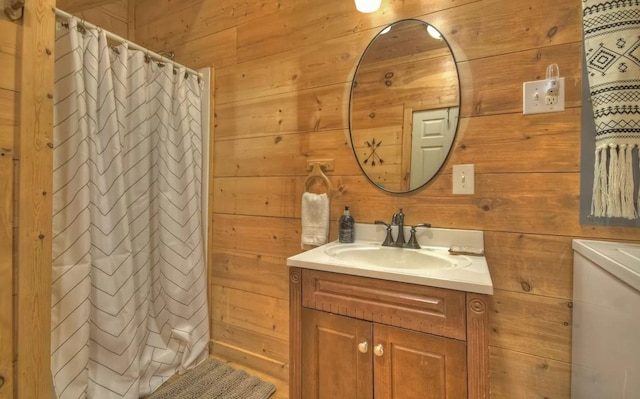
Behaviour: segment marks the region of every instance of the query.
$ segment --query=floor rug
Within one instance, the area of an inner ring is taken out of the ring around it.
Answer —
[[[161,387],[145,399],[268,399],[275,391],[275,386],[241,370],[237,370],[212,358],[207,360],[172,383]]]

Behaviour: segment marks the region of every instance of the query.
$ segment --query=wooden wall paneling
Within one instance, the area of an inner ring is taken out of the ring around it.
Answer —
[[[120,0],[106,5],[93,8],[88,8],[74,13],[74,15],[95,25],[124,38],[127,38],[129,31],[127,19],[128,13],[127,3],[126,0]],[[62,9],[68,12],[70,12],[63,8]]]
[[[426,19],[445,34],[458,62],[542,48],[581,41],[582,34],[581,21],[581,5],[574,1],[564,1],[560,3],[553,0],[543,0],[530,4],[500,0],[485,0],[460,7],[455,7]],[[543,80],[546,66],[539,73]],[[510,77],[507,81],[513,81],[516,77]],[[508,65],[501,64],[500,69]],[[561,66],[561,75],[565,76]],[[496,69],[490,75],[495,76]]]
[[[514,172],[579,172],[580,154],[576,150],[580,145],[580,137],[575,128],[580,125],[581,108],[568,108],[563,112],[551,114],[524,115],[514,113],[466,118],[461,118],[456,138],[450,155],[445,165],[474,164],[476,173],[489,173],[507,170]]]
[[[14,246],[13,237],[14,231],[13,227],[14,191],[13,144],[13,132],[0,131],[0,377],[3,381],[0,385],[0,397],[8,399],[13,398],[14,380],[14,294],[14,277],[13,254]],[[3,60],[0,59],[0,69]],[[5,91],[0,88],[0,92]]]
[[[254,344],[267,340],[270,338],[263,335],[253,336],[245,334],[245,330],[231,328],[228,333],[235,338],[244,339],[253,339],[250,344],[245,343],[241,346],[237,346],[231,343],[220,340],[214,338],[211,342],[211,356],[212,356],[236,363],[252,369],[249,373],[252,373],[257,370],[285,382],[288,380],[289,366],[288,359],[284,362],[261,354],[262,349],[254,346]],[[214,334],[222,328],[229,328],[229,326],[221,327],[214,323]],[[287,357],[288,351],[278,355],[278,357]],[[289,341],[281,341],[286,344]]]
[[[19,398],[49,398],[51,391],[50,362],[51,290],[52,192],[53,103],[54,33],[55,16],[52,10],[55,6],[55,0],[38,0],[29,2],[23,11],[22,57],[29,62],[21,62],[20,126],[16,142],[17,157],[19,164],[17,196],[19,200],[17,217],[20,223],[17,235],[18,245],[16,257],[18,269],[17,348],[16,393]]]
[[[458,81],[455,63],[451,55],[446,53],[437,57],[425,57],[392,59],[381,62],[372,62],[368,57],[364,64],[360,64],[357,74],[357,79],[354,83],[352,106],[354,110],[365,110],[370,107],[382,107],[402,104],[416,110],[433,109],[457,106],[459,98]],[[429,96],[424,96],[425,88],[428,88]]]
[[[234,214],[245,214],[280,217],[293,217],[300,214],[300,199],[298,193],[303,184],[302,179],[283,177],[248,177],[246,178],[217,178],[214,199],[216,203],[216,212]]]
[[[567,362],[571,362],[571,337],[572,319],[571,315],[572,303],[565,299],[552,298],[535,295],[530,295],[499,290],[495,290],[489,301],[490,314],[489,323],[491,328],[490,341],[491,346],[518,351],[546,358]]]
[[[300,252],[300,221],[293,218],[280,218],[258,217],[242,215],[233,215],[215,214],[213,219],[214,229],[214,237],[213,248],[235,250],[270,256],[282,256],[287,257]]]
[[[321,46],[305,47],[294,51],[272,55],[250,62],[238,64],[232,67],[223,68],[219,73],[219,79],[216,86],[218,103],[222,104],[305,89],[343,83],[351,80],[360,56],[375,33],[370,31],[356,33],[348,40],[338,38],[325,41]],[[326,73],[329,69],[333,73]]]
[[[267,296],[286,300],[288,296],[288,287],[287,283],[288,271],[286,264],[286,258],[221,250],[212,250],[211,276],[211,283],[217,285],[250,292],[259,292]]]
[[[18,109],[19,93],[11,90],[0,88],[0,148],[9,153],[12,151],[14,143],[14,137],[19,121]]]
[[[108,4],[123,1],[121,0],[57,0],[57,7],[62,9],[70,13],[75,13],[89,9],[104,6]]]
[[[304,184],[304,177],[299,177],[294,182],[289,178],[268,177],[270,178],[236,178],[230,179],[224,178],[216,179],[216,212],[223,214],[251,215],[257,217],[262,216],[294,218],[298,218],[298,225],[301,212],[301,204],[300,193]],[[330,178],[334,185],[340,183],[344,188],[344,192],[333,197],[330,204],[330,212],[332,220],[337,220],[342,214],[345,205],[355,205],[352,214],[357,221],[371,221],[389,216],[395,211],[396,201],[383,193],[368,182],[364,177]],[[361,206],[367,200],[376,200],[376,207],[372,208]],[[288,221],[283,223],[287,226],[296,226]],[[338,228],[332,225],[330,231]],[[280,223],[277,218],[273,223]],[[279,195],[272,193],[279,191]],[[412,219],[416,216],[411,214]]]
[[[581,42],[576,42],[550,47],[507,54],[458,63],[462,91],[461,95],[462,99],[461,117],[476,116],[491,114],[522,113],[522,82],[526,81],[544,79],[546,68],[551,63],[557,63],[566,83],[565,92],[565,108],[578,107],[581,103]]]
[[[491,347],[490,351],[491,387],[491,399],[513,399],[570,398],[571,382],[571,367],[570,363],[551,360],[545,358],[524,353]]]
[[[288,340],[283,339],[258,333],[250,330],[225,323],[214,321],[214,327],[212,337],[214,345],[224,345],[233,348],[238,348],[240,351],[252,353],[269,360],[280,365],[280,369],[288,366]],[[278,376],[282,376],[282,371],[277,371]]]
[[[335,130],[333,131],[311,132],[305,134],[279,135],[273,135],[249,139],[227,140],[217,141],[217,146],[214,161],[216,169],[216,176],[222,177],[235,176],[281,176],[295,175],[304,176],[308,175],[307,166],[307,161],[317,159],[334,159],[334,172],[327,172],[328,177],[333,174],[348,175],[360,174],[360,170],[353,156],[346,130]]]
[[[22,25],[14,22],[10,21],[2,14],[0,18],[0,88],[17,92],[19,83],[16,77],[16,54],[18,39],[22,31]]]
[[[534,235],[518,233],[487,231],[484,237],[487,250],[486,257],[490,270],[494,289],[571,300],[572,296],[573,261],[572,238],[564,236],[544,235]]]
[[[136,33],[140,39],[140,44],[145,45],[157,46],[164,49],[178,47],[183,43],[225,30],[251,20],[259,16],[272,13],[294,1],[292,0],[285,0],[278,2],[258,2],[239,0],[193,0],[177,2],[170,0],[136,0]]]
[[[233,103],[221,104],[216,111],[216,126],[220,132],[219,139],[256,137],[268,134],[283,133],[294,133],[344,129],[348,128],[348,109],[343,106],[347,100],[350,92],[345,93],[344,84],[336,84],[294,92],[290,92],[267,97],[254,98]]]
[[[375,29],[352,34],[347,41],[342,38],[325,40],[321,46],[306,46],[288,52],[272,54],[258,59],[254,62],[241,63],[233,70],[228,70],[238,78],[230,80],[226,84],[233,85],[237,91],[228,90],[221,84],[219,88],[222,103],[227,102],[227,92],[237,95],[236,99],[247,98],[242,95],[243,90],[240,85],[249,85],[256,84],[252,91],[255,97],[274,93],[264,93],[260,91],[268,88],[282,91],[292,85],[296,88],[309,87],[310,80],[323,79],[313,74],[314,70],[326,71],[326,63],[334,59],[330,74],[323,73],[325,81],[321,80],[314,85],[322,85],[328,78],[343,76],[342,82],[351,78],[354,65],[358,61],[363,50],[377,32]],[[500,11],[505,8],[500,0],[493,0],[489,2],[479,2],[478,7],[482,6],[482,12],[466,13],[461,11],[464,7],[457,8],[448,12],[457,15],[462,15],[463,21],[457,21],[460,25],[470,23],[469,15],[473,16],[472,23],[483,28],[481,39],[486,52],[477,56],[486,57],[487,41],[497,41],[490,51],[500,54],[510,53],[517,50],[506,51],[509,47],[518,46],[518,42],[504,34],[504,26],[496,21],[493,14],[487,12],[486,5],[493,7]],[[475,78],[485,76],[490,79],[495,77],[497,69],[503,71],[508,77],[500,81],[506,86],[506,82],[514,82],[516,78],[510,69],[517,68],[519,73],[528,76],[535,71],[543,75],[548,63],[557,62],[560,66],[563,76],[570,76],[564,70],[572,65],[565,66],[561,61],[571,56],[561,50],[553,51],[553,47],[547,47],[537,58],[541,68],[530,68],[522,63],[521,58],[526,58],[527,54],[510,56],[520,61],[515,63],[508,61],[492,63],[490,73],[484,73],[480,70]],[[564,43],[579,42],[580,34],[568,37]],[[511,13],[522,12],[517,5],[508,8]],[[466,41],[458,41],[459,47],[467,49]],[[579,73],[579,58],[573,58],[572,63],[576,65]],[[265,74],[259,78],[247,79],[260,72]],[[527,46],[526,49],[536,48],[540,46],[536,41],[536,45]],[[454,49],[454,54],[457,58],[461,50]],[[510,89],[503,88],[505,94],[511,94]],[[570,97],[567,97],[567,107],[571,104]],[[464,30],[457,27],[452,29],[457,32]],[[469,59],[468,57],[459,57],[458,61]],[[476,87],[466,84],[470,91]],[[270,64],[277,68],[270,71]],[[574,4],[571,9],[578,12]],[[545,0],[551,4],[556,4],[550,0]],[[261,71],[251,71],[252,67]],[[547,55],[553,60],[546,60]],[[565,58],[557,59],[562,54]],[[536,12],[542,11],[536,7]],[[243,32],[239,31],[239,38]]]
[[[126,8],[127,16],[126,14],[127,28],[127,36],[124,36],[130,40],[136,43],[135,30],[135,21],[136,17],[135,12],[135,6],[136,0],[126,0]]]
[[[294,7],[281,7],[277,14],[268,14],[259,19],[239,24],[238,59],[242,62],[303,47],[311,47],[327,40],[351,35],[355,32],[371,29],[376,34],[386,25],[399,19],[431,13],[450,6],[450,0],[438,0],[427,2],[400,3],[392,2],[381,4],[381,12],[370,15],[358,13],[352,3],[339,0],[330,0],[326,2],[305,1],[304,6],[300,6],[296,2]],[[475,0],[456,1],[456,6],[477,1]],[[261,30],[253,29],[254,24],[260,24]],[[290,21],[284,27],[280,21]]]
[[[212,272],[213,274],[214,257],[213,253],[214,231],[213,214],[214,216],[215,199],[214,194],[216,190],[215,181],[215,172],[213,159],[215,156],[216,143],[215,138],[215,125],[214,116],[216,103],[215,100],[215,80],[216,76],[214,68],[210,68],[208,95],[209,93],[208,103],[209,109],[201,111],[209,113],[208,118],[209,125],[208,127],[208,164],[203,166],[208,169],[207,193],[202,192],[202,195],[207,195],[207,207],[206,211],[207,229],[206,251],[207,283],[208,308],[210,315],[213,304],[213,298],[211,294],[210,286],[213,280]],[[209,321],[210,332],[214,329],[211,318]]]
[[[14,336],[15,330],[15,297],[16,291],[13,258],[14,244],[14,208],[15,204],[14,191],[14,140],[18,124],[17,108],[19,83],[16,79],[17,60],[16,55],[19,36],[22,32],[20,24],[7,20],[3,14],[0,18],[0,377],[3,381],[0,385],[0,397],[10,399],[14,398],[14,358],[16,341]]]
[[[212,285],[212,293],[214,305],[212,312],[213,321],[231,325],[271,337],[286,340],[288,339],[289,329],[288,301],[251,292],[238,290],[231,288]]]
[[[236,65],[237,55],[237,47],[236,42],[237,28],[232,27],[227,29],[199,38],[182,43],[170,45],[168,44],[158,48],[157,50],[174,51],[176,57],[175,59],[192,68],[197,68],[209,66],[214,66],[219,69],[225,67]]]

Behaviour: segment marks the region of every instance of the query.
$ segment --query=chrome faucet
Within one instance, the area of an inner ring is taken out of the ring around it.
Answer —
[[[405,242],[404,233],[404,214],[401,207],[398,213],[394,213],[390,225],[380,220],[376,220],[374,224],[381,224],[386,226],[386,236],[384,242],[380,245],[391,247],[408,248],[419,249],[420,247],[416,238],[416,228],[421,227],[431,227],[431,224],[427,223],[423,223],[412,226],[410,230],[411,234],[410,239]],[[392,226],[398,226],[398,233],[394,242],[392,235]]]
[[[392,219],[392,225],[398,226],[398,231],[395,242],[393,244],[394,247],[404,247],[405,243],[404,232],[404,214],[402,208],[400,208],[399,212],[393,214]]]

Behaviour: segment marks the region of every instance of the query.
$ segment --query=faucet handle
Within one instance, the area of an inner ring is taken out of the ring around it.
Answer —
[[[431,224],[429,223],[421,223],[413,226],[411,226],[411,229],[415,231],[416,228],[421,227],[430,228],[431,226]]]
[[[417,241],[416,234],[416,228],[421,227],[431,228],[431,224],[427,223],[423,223],[412,226],[411,226],[410,230],[411,236],[410,234],[410,238],[404,246],[406,248],[420,249],[421,248]]]
[[[386,236],[384,241],[381,246],[393,246],[394,242],[393,243],[392,232],[392,228],[390,224],[384,223],[386,222],[379,220],[377,220],[373,223],[377,224],[381,224],[386,226]]]

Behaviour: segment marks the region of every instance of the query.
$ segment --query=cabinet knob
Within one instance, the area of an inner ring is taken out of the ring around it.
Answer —
[[[0,388],[4,385],[5,381],[5,379],[3,375],[0,375]]]
[[[374,354],[377,356],[383,356],[384,352],[382,344],[379,344],[374,347]]]
[[[368,349],[368,342],[366,341],[362,341],[358,346],[358,350],[362,353],[367,353]]]

